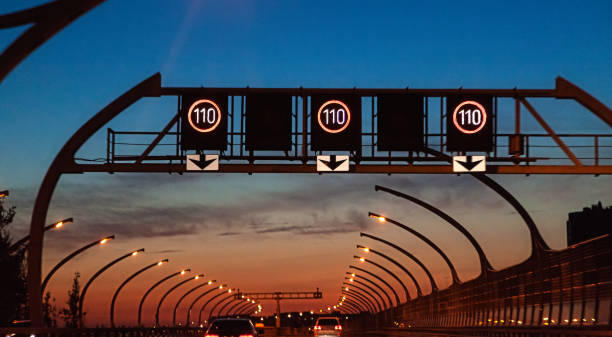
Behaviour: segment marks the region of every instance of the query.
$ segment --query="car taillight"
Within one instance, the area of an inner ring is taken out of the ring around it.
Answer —
[[[336,325],[334,329],[337,330],[342,330],[342,326],[340,325]]]
[[[314,330],[321,330],[321,326],[317,326],[319,325],[315,326],[314,325]]]
[[[239,335],[239,337],[255,337],[251,334],[242,334],[244,335]]]
[[[205,337],[219,337],[219,335],[213,334],[206,334]]]

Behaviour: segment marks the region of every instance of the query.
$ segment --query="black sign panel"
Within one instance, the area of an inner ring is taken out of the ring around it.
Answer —
[[[182,149],[187,150],[193,149],[198,150],[225,150],[227,146],[227,105],[228,95],[209,95],[205,97],[199,96],[183,96],[181,111],[181,128],[182,132],[181,141],[181,145]]]
[[[423,121],[424,121],[423,100],[423,96],[404,94],[386,94],[378,96],[377,107],[377,112],[378,120],[377,127],[378,131],[377,146],[378,150],[383,151],[401,151],[422,150],[424,146]]]
[[[245,145],[247,150],[272,150],[287,151],[291,149],[291,127],[292,99],[291,95],[283,94],[251,94],[246,96],[246,136]]]
[[[484,151],[488,152],[492,150],[493,143],[492,132],[492,96],[478,96],[456,95],[447,97],[447,107],[446,111],[447,141],[446,147],[448,151]]]
[[[347,95],[315,95],[311,96],[311,148],[313,151],[334,150],[359,150],[361,147],[361,97],[357,95],[345,94]]]

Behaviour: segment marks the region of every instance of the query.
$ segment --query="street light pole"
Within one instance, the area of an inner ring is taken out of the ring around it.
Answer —
[[[180,304],[184,298],[194,291],[202,287],[207,285],[211,285],[213,283],[217,281],[215,280],[210,280],[206,283],[204,283],[196,286],[192,288],[188,291],[180,298],[179,299],[176,304],[173,311],[173,326],[176,326],[176,316],[177,310]],[[188,326],[188,323],[185,325]]]
[[[411,259],[415,262],[424,270],[428,277],[430,281],[432,292],[438,290],[437,286],[432,275],[426,266],[415,256],[397,245],[392,243],[388,241],[366,233],[361,233],[361,237],[362,236],[378,241],[387,245],[399,251],[403,254]]]
[[[383,307],[375,296],[369,292],[367,290],[352,283],[347,282],[343,282],[342,284],[343,286],[347,286],[351,289],[352,288],[354,288],[360,291],[365,296],[369,296],[368,299],[370,298],[373,299],[376,305],[375,309],[377,307],[379,312],[383,311]],[[384,308],[386,311],[386,306]]]
[[[375,266],[384,271],[395,279],[402,287],[405,293],[406,301],[410,301],[410,297],[407,289],[405,285],[401,279],[387,268],[371,260],[364,257],[354,255],[354,259],[355,258],[362,262],[366,262],[371,264]]]
[[[188,309],[187,314],[186,326],[190,326],[191,325],[190,321],[191,311],[193,307],[196,303],[198,301],[202,298],[206,296],[208,294],[218,289],[223,289],[223,287],[227,287],[227,284],[223,284],[218,287],[213,288],[205,292],[194,299]]]
[[[374,311],[372,307],[366,300],[364,300],[362,296],[357,294],[355,291],[351,292],[347,290],[343,290],[346,288],[343,288],[342,293],[344,295],[351,298],[360,303],[365,307],[368,309],[365,311],[369,311],[371,313],[375,313],[375,309]]]
[[[165,260],[162,260],[147,266],[141,269],[133,274],[124,281],[117,289],[114,294],[111,302],[110,313],[110,319],[111,327],[115,327],[114,320],[114,314],[115,302],[117,297],[119,293],[126,284],[138,275],[147,270],[156,266],[160,266],[164,263],[166,263],[170,260],[166,259],[163,259]]]
[[[45,289],[48,283],[52,276],[56,273],[58,269],[70,260],[81,253],[90,248],[99,244],[102,245],[110,240],[115,238],[115,236],[111,235],[98,240],[92,242],[83,247],[78,249],[64,258],[59,263],[55,265],[52,269],[47,275],[42,283],[41,288],[41,294],[44,294]]]
[[[12,245],[9,248],[9,252],[12,252],[11,253],[15,251],[21,247],[26,248],[28,247],[27,243],[29,243],[30,236],[28,233],[28,235],[16,242]],[[64,225],[68,223],[72,223],[73,222],[73,218],[71,216],[70,218],[64,219],[46,226],[43,228],[43,232],[45,232],[53,228],[60,228]]]
[[[207,305],[214,300],[220,296],[228,292],[226,291],[224,291],[212,297],[206,302],[204,304],[201,308],[199,314],[198,321],[198,325],[202,324],[201,323],[202,314]]]
[[[214,312],[214,311],[218,305],[225,301],[232,298],[235,298],[234,295],[230,294],[229,296],[223,298],[213,305],[209,314],[209,316],[208,321],[210,322],[213,316]]]
[[[137,322],[139,327],[141,326],[141,316],[143,304],[149,293],[162,283],[174,277],[179,275],[183,275],[186,273],[191,271],[191,269],[185,269],[178,272],[169,275],[164,278],[163,278],[148,289],[140,300],[138,312],[138,318]]]
[[[348,267],[365,273],[371,276],[372,276],[387,286],[392,292],[393,293],[396,300],[396,306],[399,306],[401,302],[400,301],[399,297],[392,286],[387,282],[383,279],[377,275],[369,271],[356,266],[350,265]]]
[[[380,298],[384,309],[385,310],[389,307],[393,306],[391,302],[388,307],[384,299],[380,293],[373,288],[371,287],[367,284],[351,277],[345,277],[345,280],[349,280],[350,284],[356,283],[361,285],[367,288],[379,298]]]
[[[389,303],[389,307],[393,307],[393,303],[390,296],[389,295],[386,290],[383,289],[380,285],[365,277],[366,276],[359,275],[355,273],[346,272],[346,274],[350,275],[351,277],[349,278],[359,278],[364,280],[368,282],[374,286],[378,289],[384,294],[387,299]]]
[[[453,284],[457,283],[461,283],[458,277],[456,269],[448,257],[436,244],[426,237],[420,233],[413,229],[397,221],[369,211],[368,215],[371,217],[376,218],[380,221],[387,222],[391,223],[413,234],[426,243],[431,247],[444,259],[450,270]]]
[[[364,293],[363,293],[355,288],[358,288],[353,286],[351,287],[350,287],[343,285],[345,291],[350,293],[361,298],[362,299],[370,306],[372,314],[378,312],[377,307],[373,301]]]
[[[362,249],[365,253],[371,252],[383,258],[392,263],[404,271],[411,279],[416,288],[417,292],[417,297],[422,296],[422,293],[421,288],[415,277],[402,265],[398,262],[385,254],[382,253],[373,249],[361,245],[357,245],[357,249]],[[409,299],[409,297],[406,298]]]
[[[94,280],[105,271],[112,266],[121,261],[131,256],[136,256],[140,252],[144,252],[144,248],[136,250],[122,256],[112,261],[103,267],[94,274],[88,281],[83,288],[79,298],[78,314],[79,320],[79,325],[82,329],[84,327],[82,314],[83,310],[84,299],[88,289]]]
[[[156,320],[156,326],[158,327],[160,326],[159,321],[159,312],[162,304],[166,297],[173,291],[177,288],[184,284],[193,280],[199,280],[197,279],[202,278],[205,276],[202,274],[200,274],[193,277],[178,283],[169,289],[161,298],[158,304],[156,311],[155,322]]]

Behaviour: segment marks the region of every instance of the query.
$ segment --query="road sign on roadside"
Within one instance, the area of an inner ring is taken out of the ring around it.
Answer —
[[[486,172],[486,156],[453,156],[453,172]]]
[[[317,158],[317,172],[345,172],[349,171],[349,155],[318,155]]]
[[[186,166],[187,171],[219,171],[219,155],[201,155],[195,154],[197,155],[187,155]]]

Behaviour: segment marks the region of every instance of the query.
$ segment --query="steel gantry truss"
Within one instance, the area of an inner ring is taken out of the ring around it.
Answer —
[[[239,292],[235,294],[235,298],[238,299],[246,298],[254,300],[272,300],[276,301],[276,327],[280,329],[280,317],[281,313],[280,308],[280,301],[283,300],[315,299],[322,299],[322,291],[321,293],[318,288],[313,292],[283,292],[279,291],[275,292],[248,292],[250,293]]]
[[[73,134],[51,163],[39,190],[32,214],[28,260],[28,287],[32,324],[39,327],[42,323],[41,265],[43,231],[52,194],[62,174],[81,174],[87,172],[164,172],[181,174],[186,172],[185,158],[186,152],[181,149],[180,108],[183,95],[193,95],[223,93],[230,97],[228,116],[228,150],[215,152],[220,155],[219,173],[317,173],[315,160],[318,153],[310,149],[309,114],[308,100],[316,94],[353,94],[361,97],[363,106],[369,101],[373,108],[369,111],[371,128],[360,135],[366,140],[358,150],[350,152],[350,173],[377,173],[382,174],[405,173],[453,173],[450,154],[445,148],[444,119],[444,104],[446,95],[488,95],[494,98],[493,114],[495,122],[493,130],[494,146],[492,151],[486,153],[488,163],[486,173],[505,174],[612,174],[612,158],[601,152],[611,147],[612,134],[557,134],[535,109],[528,99],[549,98],[574,100],[597,116],[608,126],[612,126],[612,111],[586,92],[562,78],[557,78],[555,89],[375,89],[257,88],[196,88],[162,87],[159,72],[126,92],[102,109]],[[377,95],[404,93],[422,95],[424,100],[424,147],[421,151],[405,152],[381,152],[376,149],[377,135],[375,129],[376,118],[375,103]],[[282,93],[292,96],[292,150],[280,153],[276,152],[247,151],[245,145],[245,96],[250,93]],[[106,158],[100,163],[84,162],[74,156],[86,141],[115,117],[144,97],[175,96],[178,100],[178,111],[169,115],[170,119],[160,132],[122,132],[108,129]],[[504,134],[497,132],[497,116],[503,113],[498,107],[498,99],[514,100],[514,133]],[[546,133],[536,134],[520,133],[521,105],[541,124]],[[119,154],[122,141],[117,138],[125,136],[134,137],[144,136],[154,140],[141,143],[144,149],[134,154]],[[438,132],[429,132],[436,101],[440,106],[440,128]],[[554,157],[539,150],[544,146],[545,150],[552,146],[562,150],[564,157]],[[512,140],[518,137],[525,142],[524,151],[512,152]],[[539,139],[550,139],[548,145],[534,144]],[[174,142],[167,146],[161,140]],[[507,147],[509,155],[503,154]],[[577,141],[569,145],[568,140]]]

